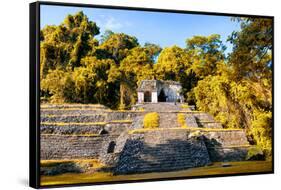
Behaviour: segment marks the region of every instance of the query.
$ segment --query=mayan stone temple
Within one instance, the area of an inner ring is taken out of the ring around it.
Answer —
[[[151,103],[164,102],[177,102],[175,101],[183,102],[183,98],[181,94],[180,96],[181,90],[182,88],[180,83],[179,82],[171,81],[148,80],[143,80],[137,90],[138,98],[138,103],[151,102]]]
[[[194,106],[186,104],[181,94],[181,85],[173,81],[144,80],[140,84],[137,90],[138,100],[137,104],[130,110],[111,110],[101,105],[63,104],[65,105],[44,105],[41,109],[41,159],[47,160],[66,159],[96,159],[105,165],[101,170],[111,171],[114,175],[121,174],[126,174],[154,172],[174,171],[209,165],[213,162],[236,161],[241,161],[246,159],[247,152],[250,147],[246,137],[245,131],[241,129],[223,129],[221,124],[215,121],[213,117],[207,113],[195,110]],[[150,113],[156,113],[159,117],[159,127],[147,130],[144,126],[144,117]],[[44,175],[48,172],[42,167],[41,171]]]

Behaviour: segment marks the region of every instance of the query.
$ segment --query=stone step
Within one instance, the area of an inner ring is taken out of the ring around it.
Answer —
[[[174,132],[163,130],[164,131],[150,132],[146,133],[143,137],[135,135],[131,136],[132,140],[127,141],[121,154],[119,161],[116,166],[114,173],[120,174],[135,173],[148,172],[146,171],[154,172],[177,170],[184,168],[196,167],[203,166],[209,163],[210,161],[207,149],[202,139],[187,139],[186,134],[181,131],[174,131]],[[170,133],[175,136],[171,138]]]
[[[179,125],[177,121],[177,114],[173,113],[160,113],[159,115],[160,119],[159,126],[161,128],[172,128],[179,127]]]
[[[175,105],[174,103],[150,103],[146,104],[143,104],[142,107],[145,111],[158,112],[168,112],[177,111],[181,110],[180,105],[178,104]]]

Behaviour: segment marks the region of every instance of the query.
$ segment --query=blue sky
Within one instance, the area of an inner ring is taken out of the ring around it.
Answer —
[[[229,20],[232,17],[189,14],[155,12],[120,10],[93,8],[45,5],[41,5],[41,28],[47,25],[59,25],[68,14],[74,14],[79,11],[83,11],[87,15],[89,19],[97,23],[100,28],[101,35],[106,29],[112,30],[114,32],[122,32],[131,35],[136,36],[142,46],[146,42],[154,43],[159,45],[162,47],[166,47],[174,45],[177,45],[183,48],[185,47],[185,40],[195,35],[201,35],[220,34],[222,40],[227,47],[226,53],[230,52],[232,47],[229,43],[226,42],[227,36],[231,34],[233,30],[240,30],[239,23]],[[100,35],[96,37],[100,38]]]

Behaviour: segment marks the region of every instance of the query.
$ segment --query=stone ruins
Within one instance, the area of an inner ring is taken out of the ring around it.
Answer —
[[[183,102],[183,97],[181,94],[181,90],[182,88],[180,83],[179,82],[171,81],[149,80],[143,80],[137,90],[138,98],[138,103],[151,102],[151,103],[164,102]]]
[[[152,172],[173,171],[208,165],[213,162],[236,161],[241,161],[246,159],[247,152],[250,147],[245,131],[240,129],[223,129],[221,124],[215,121],[210,114],[194,110],[194,106],[189,106],[183,103],[174,103],[183,101],[180,92],[181,87],[178,83],[167,81],[146,80],[142,82],[138,90],[138,104],[134,106],[132,110],[118,111],[114,111],[100,105],[42,105],[41,110],[41,160],[82,159],[97,159],[106,165],[106,170],[112,171],[115,175],[126,174]],[[159,115],[159,126],[157,129],[143,130],[143,119],[145,114],[156,111]],[[186,128],[181,127],[177,120],[178,114],[183,114],[185,117]]]

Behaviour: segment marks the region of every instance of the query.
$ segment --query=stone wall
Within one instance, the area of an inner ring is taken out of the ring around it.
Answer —
[[[108,112],[106,118],[107,121],[120,120],[133,120],[135,117],[140,116],[145,114],[145,112],[141,112],[127,111],[111,111],[113,112]]]
[[[186,114],[186,116],[185,120],[188,127],[198,127],[197,121],[196,121],[195,117],[191,114]]]
[[[41,124],[40,128],[41,134],[51,134],[74,135],[93,134],[106,134],[119,135],[123,132],[128,130],[130,128],[131,124],[132,123],[113,122],[115,123],[109,123],[102,125],[98,124],[86,125],[78,125],[72,124],[64,126],[60,126],[55,124],[51,124],[45,125],[47,124]]]
[[[43,160],[62,159],[67,159],[90,158],[98,158],[101,145],[104,140],[104,137],[95,137],[77,136],[73,136],[51,135],[41,135],[41,159]]]
[[[197,123],[198,127],[205,128],[222,128],[222,127],[221,123],[219,123],[215,121],[213,116],[207,113],[200,112],[198,113],[192,113],[192,114],[194,117]]]
[[[79,135],[86,134],[99,134],[103,128],[105,127],[101,125],[97,125],[87,126],[88,125],[83,126],[79,125],[81,126],[73,125],[67,126],[49,125],[45,125],[41,124],[40,128],[41,134],[56,134],[67,135],[65,134],[72,135],[76,135],[81,134]]]
[[[113,168],[115,174],[139,173],[168,171],[179,170],[207,165],[212,161],[236,161],[245,160],[248,149],[250,147],[244,130],[223,130],[214,128],[222,128],[221,124],[217,123],[210,114],[199,112],[191,112],[185,113],[187,126],[194,127],[190,130],[181,128],[171,129],[179,126],[177,120],[177,115],[181,109],[180,104],[169,103],[145,104],[141,105],[146,111],[119,111],[101,110],[88,107],[80,110],[73,107],[62,107],[66,109],[43,109],[41,112],[41,159],[86,159],[91,158],[100,159],[100,161]],[[151,130],[140,133],[134,134],[129,133],[130,130],[143,128],[143,118],[146,112],[159,112],[160,120],[159,130]],[[200,134],[190,135],[194,128],[207,128],[207,130],[202,129]]]
[[[106,114],[90,114],[88,115],[62,115],[46,116],[42,115],[40,119],[41,119],[41,122],[74,122],[78,123],[83,122],[81,123],[88,122],[104,122],[106,119]]]
[[[104,149],[108,149],[110,142],[114,142],[119,137],[115,135],[88,136],[81,136],[51,135],[41,135],[41,160],[66,159],[93,159],[91,158],[99,159],[101,154],[104,154]]]
[[[250,147],[249,143],[246,137],[246,134],[244,130],[226,130],[228,131],[206,132],[204,133],[205,141],[211,160],[215,162],[220,161],[240,161],[245,160],[248,150]]]
[[[103,114],[107,112],[106,110],[94,109],[78,109],[71,108],[67,109],[41,109],[40,112],[41,117],[47,115],[90,115],[99,114]]]

